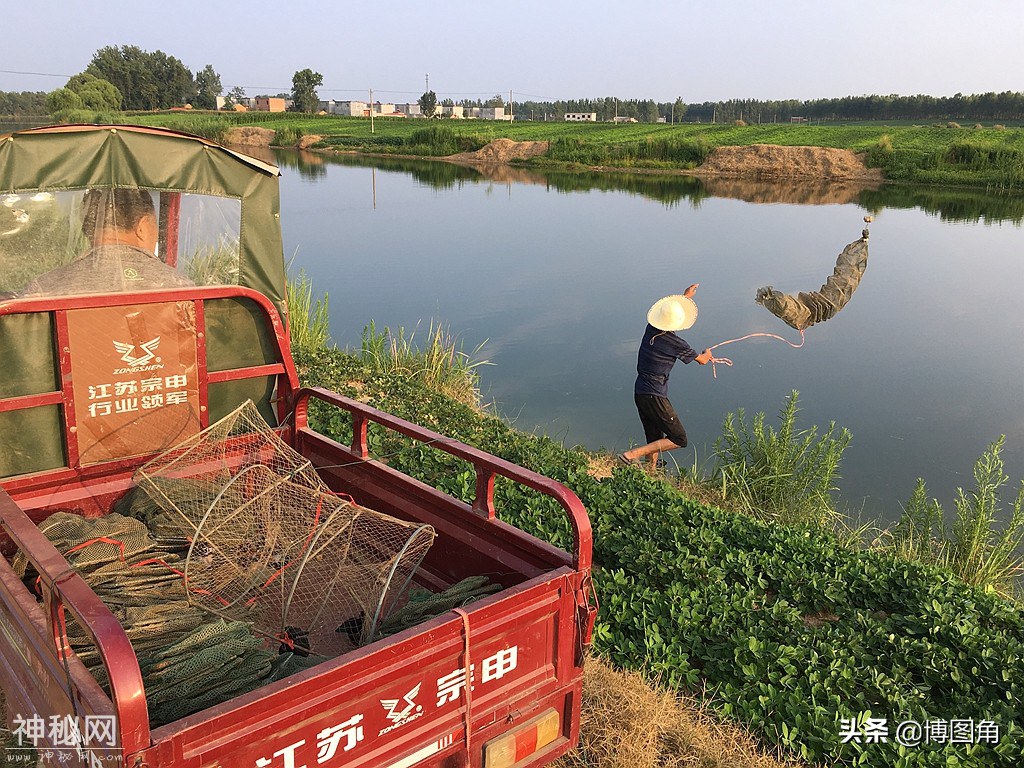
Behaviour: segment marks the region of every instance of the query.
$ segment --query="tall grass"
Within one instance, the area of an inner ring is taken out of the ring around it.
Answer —
[[[400,375],[415,379],[430,388],[476,409],[480,406],[479,376],[477,367],[491,363],[476,358],[486,341],[481,343],[470,354],[464,353],[462,343],[441,324],[431,321],[424,345],[417,344],[416,329],[407,335],[401,326],[394,333],[387,327],[378,332],[372,320],[363,330],[360,357],[382,373]]]
[[[723,424],[723,432],[714,445],[714,479],[720,484],[723,497],[735,507],[756,517],[788,524],[808,524],[833,530],[842,528],[842,516],[835,508],[832,497],[842,456],[851,439],[851,433],[844,428],[837,431],[834,421],[821,436],[816,425],[803,430],[796,427],[798,392],[794,390],[780,413],[778,430],[765,424],[765,412],[759,412],[748,426],[743,409],[728,413]]]
[[[196,285],[233,285],[238,284],[240,265],[239,243],[237,239],[221,236],[217,243],[200,246],[185,260],[185,272]]]
[[[967,583],[996,591],[1005,596],[1020,596],[1020,579],[1024,574],[1024,558],[1017,554],[1024,539],[1024,481],[1011,505],[1009,520],[997,531],[1003,512],[1000,498],[1003,487],[1009,479],[1004,473],[1004,462],[1000,456],[1006,437],[1002,436],[986,449],[974,466],[974,489],[968,493],[959,488],[955,500],[956,518],[950,527],[945,521],[945,512],[938,500],[928,498],[924,480],[919,478],[915,490],[905,506],[901,518],[889,533],[891,549],[905,559],[946,567]]]
[[[329,323],[328,294],[314,300],[311,279],[301,269],[296,277],[288,280],[286,290],[286,300],[289,317],[289,331],[292,348],[305,351],[312,352],[326,347],[330,342]]]
[[[297,146],[305,134],[303,129],[290,125],[284,125],[276,129],[274,137],[271,142],[272,146],[287,147],[292,147]]]
[[[412,154],[419,154],[431,156],[444,156],[462,152],[475,151],[488,143],[489,139],[477,135],[455,130],[450,124],[433,125],[415,130],[406,138],[403,144],[403,151]]]
[[[607,165],[619,167],[651,167],[670,166],[693,167],[702,163],[714,148],[711,142],[704,134],[686,138],[670,137],[650,137],[642,140],[617,143],[590,140],[579,137],[564,137],[553,141],[548,154],[551,160],[595,166]]]

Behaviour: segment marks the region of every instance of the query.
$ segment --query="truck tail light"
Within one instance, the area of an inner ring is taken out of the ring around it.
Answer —
[[[483,768],[509,768],[544,748],[557,739],[561,733],[561,717],[556,709],[548,709],[540,715],[520,726],[484,744],[484,755]]]

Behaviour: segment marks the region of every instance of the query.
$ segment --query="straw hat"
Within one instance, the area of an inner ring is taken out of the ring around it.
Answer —
[[[648,322],[657,329],[663,331],[672,331],[688,329],[695,323],[698,312],[697,306],[693,300],[683,295],[671,295],[661,299],[652,306],[647,315]]]

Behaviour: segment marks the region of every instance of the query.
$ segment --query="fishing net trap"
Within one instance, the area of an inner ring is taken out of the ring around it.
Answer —
[[[249,402],[194,437],[154,458],[136,473],[136,482],[152,502],[151,523],[164,537],[178,537],[186,543],[181,571],[186,600],[229,619],[245,619],[266,633],[302,650],[330,656],[372,640],[379,625],[392,612],[435,537],[431,526],[403,521],[358,505],[347,495],[332,493],[309,462],[289,447]]]

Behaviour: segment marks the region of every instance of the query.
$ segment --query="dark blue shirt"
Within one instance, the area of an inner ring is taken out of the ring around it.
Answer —
[[[669,374],[677,359],[688,364],[698,356],[697,352],[688,345],[686,341],[671,332],[661,331],[648,324],[639,348],[637,366],[638,375],[634,387],[635,394],[646,394],[667,397]]]

